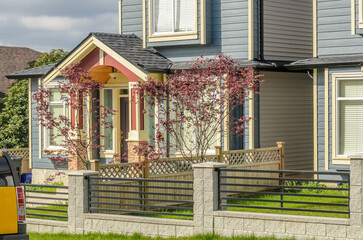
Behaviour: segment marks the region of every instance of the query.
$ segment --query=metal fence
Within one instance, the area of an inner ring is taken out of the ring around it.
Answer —
[[[225,168],[218,169],[219,179],[219,210],[244,211],[275,213],[285,213],[303,215],[345,217],[349,217],[349,172],[290,171],[288,170],[265,170],[243,169],[234,169]]]
[[[22,184],[24,188],[26,203],[26,216],[29,218],[33,218],[53,220],[68,221],[68,186],[47,185],[31,184]]]
[[[124,214],[140,216],[164,217],[166,216],[184,219],[191,219],[193,216],[193,181],[177,180],[146,179],[124,178],[115,178],[91,176],[87,177],[89,182],[88,188],[89,192],[89,213],[96,213],[119,214]]]

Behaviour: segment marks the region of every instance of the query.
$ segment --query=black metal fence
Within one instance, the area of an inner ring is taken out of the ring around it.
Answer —
[[[241,169],[230,169],[224,168],[219,170],[219,210],[242,211],[289,214],[307,215],[333,217],[349,217],[349,172],[290,171],[286,170],[263,170]]]
[[[89,183],[88,187],[89,191],[89,213],[96,213],[122,214],[168,218],[191,219],[193,216],[193,181],[179,180],[149,179],[121,178],[98,177],[92,176],[88,178]]]
[[[68,221],[68,186],[47,185],[31,184],[22,184],[24,188],[26,203],[26,216],[29,218],[33,218],[53,220]]]

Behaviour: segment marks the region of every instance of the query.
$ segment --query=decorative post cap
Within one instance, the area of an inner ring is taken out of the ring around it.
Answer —
[[[210,162],[206,162],[204,163],[193,164],[192,167],[194,168],[222,168],[227,167],[227,164],[226,163]]]

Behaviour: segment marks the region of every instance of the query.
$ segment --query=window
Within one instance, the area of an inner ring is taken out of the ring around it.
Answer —
[[[152,1],[152,35],[172,34],[181,33],[192,33],[196,31],[196,0],[149,0]]]
[[[344,78],[340,79],[337,79],[337,94],[336,103],[337,109],[336,114],[337,122],[336,126],[337,140],[337,147],[336,149],[338,157],[347,157],[350,155],[360,154],[363,153],[363,79],[357,79]]]
[[[56,118],[61,115],[66,116],[68,117],[69,115],[68,105],[66,105],[66,101],[64,101],[65,96],[64,96],[60,93],[60,89],[56,88],[49,88],[50,91],[52,91],[52,95],[49,100],[49,111],[53,113]],[[57,128],[51,128],[53,129],[48,129],[47,132],[48,136],[45,138],[48,139],[47,146],[48,147],[60,147],[63,143],[64,145],[64,138],[63,136],[59,136],[59,129]]]
[[[112,151],[113,149],[113,128],[109,126],[113,126],[113,115],[110,114],[109,113],[105,119],[105,120],[108,124],[103,126],[103,133],[105,137],[103,138],[104,144],[104,150],[107,151]],[[103,92],[103,103],[104,107],[110,110],[114,109],[113,108],[113,89],[104,89]]]

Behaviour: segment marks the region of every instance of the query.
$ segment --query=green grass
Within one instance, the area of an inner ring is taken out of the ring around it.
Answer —
[[[36,207],[43,210],[36,210],[26,209],[27,217],[28,218],[30,218],[45,219],[50,220],[67,221],[67,219],[54,217],[36,216],[27,215],[30,213],[37,214],[53,215],[58,216],[66,216],[69,214],[61,212],[46,211],[49,210],[60,210],[67,211],[68,208],[65,206],[49,206],[45,207]]]
[[[275,210],[265,209],[232,207],[228,207],[227,210],[234,211],[256,212],[281,214],[300,215],[310,216],[329,217],[348,218],[348,214],[328,213],[322,213],[299,211]],[[349,200],[347,199],[332,198],[300,196],[284,196],[283,199],[287,201],[299,201],[310,202],[329,203],[348,204]],[[326,206],[309,204],[284,203],[284,208],[289,208],[310,209],[319,210],[342,211],[349,211],[348,207],[342,206]],[[308,194],[319,195],[348,196],[348,191],[326,190],[316,190],[304,189],[299,191],[291,189],[288,189],[284,192],[291,193],[296,193],[306,195]],[[280,203],[263,202],[255,201],[246,201],[229,201],[228,204],[239,205],[255,206],[272,207],[281,207]],[[252,196],[244,197],[247,198],[258,199],[273,200],[279,200],[281,199],[279,195],[256,195]],[[310,183],[306,184],[302,184],[302,186],[323,187],[327,187],[324,185],[317,185]],[[349,186],[341,186],[346,188]]]
[[[35,240],[75,240],[73,239],[82,240],[147,240],[151,239],[158,240],[278,240],[273,237],[266,237],[260,238],[252,236],[247,236],[225,237],[221,237],[216,235],[210,234],[202,235],[198,235],[190,237],[172,238],[166,238],[158,237],[154,238],[140,235],[140,234],[127,235],[111,234],[106,234],[106,235],[98,233],[86,234],[82,235],[66,234],[62,233],[58,234],[38,233],[30,233],[30,239]]]

